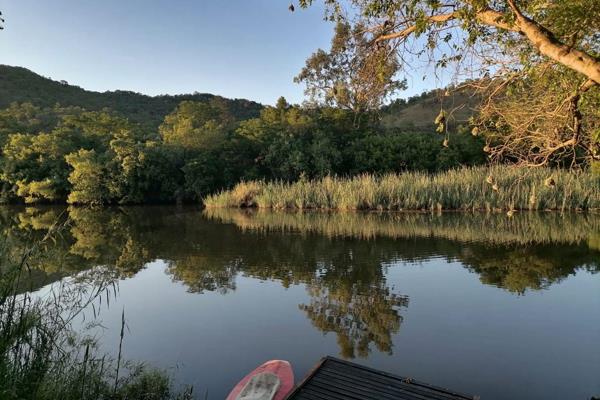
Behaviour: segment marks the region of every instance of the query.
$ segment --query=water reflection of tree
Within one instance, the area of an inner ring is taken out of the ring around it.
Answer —
[[[172,277],[173,281],[183,282],[190,293],[202,293],[206,291],[216,291],[223,294],[236,289],[235,278],[239,270],[238,263],[235,261],[223,264],[217,262],[213,259],[202,256],[196,256],[192,255],[183,257],[177,260],[169,261],[167,271]]]
[[[127,214],[117,210],[109,211],[101,211],[82,208],[68,208],[48,207],[42,208],[2,207],[0,211],[0,225],[2,229],[2,239],[7,242],[11,252],[21,255],[31,243],[39,241],[50,227],[58,221],[66,222],[66,228],[61,230],[52,241],[44,242],[44,249],[34,258],[29,259],[28,265],[33,273],[44,272],[50,280],[57,279],[63,276],[75,274],[96,267],[106,267],[117,272],[117,277],[130,277],[139,271],[149,260],[149,254],[141,240],[136,236],[138,229]],[[38,274],[39,279],[38,286],[44,284],[42,277]]]
[[[552,284],[559,282],[579,269],[584,269],[593,273],[600,272],[600,255],[598,251],[590,251],[589,247],[584,244],[565,246],[542,245],[530,247],[511,246],[499,250],[494,247],[488,247],[487,251],[483,250],[476,252],[472,251],[462,255],[461,260],[470,270],[478,274],[482,283],[494,285],[515,293],[524,293],[528,290],[539,290],[548,288]]]
[[[416,261],[425,260],[435,256],[443,256],[450,260],[458,260],[471,271],[479,274],[482,283],[494,285],[515,293],[523,293],[527,290],[541,290],[573,274],[580,268],[594,273],[600,270],[600,216],[596,215],[525,213],[512,218],[495,214],[409,214],[345,213],[339,214],[317,213],[295,213],[212,209],[205,212],[210,218],[235,224],[244,232],[254,232],[258,234],[271,234],[276,231],[306,235],[322,235],[330,240],[351,240],[356,237],[371,241],[377,241],[377,248],[388,251],[381,256],[384,263],[393,260]]]
[[[349,287],[331,288],[314,283],[307,286],[310,297],[310,304],[300,304],[300,309],[304,311],[314,326],[324,333],[332,332],[336,334],[341,356],[345,358],[367,357],[372,342],[380,352],[392,353],[392,334],[397,333],[403,319],[400,313],[402,307],[408,307],[408,298],[390,292],[388,287],[374,287],[365,292],[360,292],[354,284]]]
[[[298,306],[320,331],[335,333],[343,357],[366,356],[373,346],[384,353],[392,351],[392,338],[402,324],[402,308],[408,306],[408,299],[393,291],[385,281],[385,266],[399,260],[412,262],[426,260],[436,255],[459,261],[482,281],[516,293],[543,289],[583,268],[596,273],[600,268],[600,250],[597,244],[600,230],[600,216],[569,216],[565,221],[554,215],[549,217],[530,215],[508,221],[497,216],[456,216],[351,214],[328,215],[310,214],[248,214],[237,211],[229,215],[211,216],[219,221],[204,218],[199,210],[158,207],[99,209],[69,208],[70,225],[67,231],[47,248],[42,257],[30,263],[33,270],[44,271],[48,280],[100,266],[106,267],[118,277],[132,277],[151,260],[160,259],[167,261],[167,272],[173,280],[184,284],[190,292],[218,291],[223,294],[236,289],[236,277],[240,274],[260,279],[277,280],[285,287],[300,283],[306,285],[309,300]],[[0,208],[0,225],[3,239],[16,255],[23,251],[33,238],[41,236],[63,210],[58,208],[21,208]],[[493,228],[492,239],[486,240],[486,231]],[[36,285],[42,285],[42,276],[35,275]]]
[[[225,292],[235,288],[235,278],[239,273],[260,279],[280,281],[284,287],[300,283],[306,284],[310,302],[300,305],[315,327],[324,332],[332,332],[336,334],[341,353],[345,357],[366,356],[372,343],[381,351],[390,352],[392,348],[392,335],[398,332],[402,319],[400,308],[407,306],[407,299],[392,292],[386,285],[382,262],[390,256],[382,253],[370,243],[362,241],[330,240],[318,235],[294,236],[283,235],[278,232],[262,235],[242,233],[234,226],[228,225],[204,223],[205,228],[196,222],[188,222],[200,227],[195,230],[180,226],[187,234],[185,240],[189,240],[188,255],[171,258],[168,270],[174,280],[183,282],[192,292],[215,291]]]
[[[149,261],[149,253],[145,245],[138,236],[139,232],[135,212],[133,217],[123,209],[104,212],[85,208],[73,208],[68,209],[71,220],[71,230],[72,240],[69,251],[72,254],[79,256],[88,262],[96,265],[113,266],[125,276],[129,277],[134,275]]]

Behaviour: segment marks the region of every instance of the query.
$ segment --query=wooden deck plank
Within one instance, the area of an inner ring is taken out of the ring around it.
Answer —
[[[378,390],[376,396],[369,387],[363,385],[350,383],[346,381],[340,380],[319,374],[313,378],[313,382],[319,383],[324,387],[342,394],[349,393],[358,395],[361,399],[368,400],[394,400],[396,397],[385,392]]]
[[[384,396],[388,396],[393,399],[403,398],[413,400],[428,400],[432,399],[441,400],[446,400],[438,397],[432,397],[419,391],[410,390],[410,385],[406,384],[402,387],[398,387],[394,385],[388,385],[374,379],[370,380],[359,377],[354,377],[340,373],[339,372],[336,376],[352,385],[360,383],[363,388],[375,389],[381,394],[381,398],[388,398]],[[332,373],[328,371],[323,371],[318,375],[322,375],[326,377],[332,377]]]
[[[444,396],[449,396],[448,399],[457,399],[455,398],[472,400],[474,396],[470,396],[426,383],[410,378],[403,377],[379,370],[331,357],[324,358],[335,362],[329,365],[334,365],[336,369],[348,367],[357,373],[364,372],[374,374],[368,376],[379,376],[389,378],[389,382],[392,384],[408,384],[411,387],[419,388]],[[407,383],[407,380],[411,382]]]
[[[291,400],[471,400],[475,397],[469,396],[414,380],[409,379],[331,357],[325,357],[317,365],[286,399]]]
[[[365,373],[360,370],[343,367],[332,370],[328,368],[324,365],[319,372],[322,374],[333,374],[346,377],[353,380],[365,380],[374,386],[380,385],[391,391],[398,392],[402,392],[406,395],[411,394],[416,399],[421,399],[452,400],[457,398],[456,395],[438,389],[430,386],[424,386],[419,382],[415,382],[411,380],[411,383],[406,383],[404,378],[392,381],[387,377],[382,377],[373,373]]]

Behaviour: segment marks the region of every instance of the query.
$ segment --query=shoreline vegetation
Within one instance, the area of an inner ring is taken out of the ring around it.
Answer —
[[[376,175],[365,174],[347,178],[329,176],[313,180],[302,179],[293,183],[281,182],[251,181],[241,182],[231,189],[206,197],[203,204],[208,208],[262,208],[280,210],[341,210],[418,211],[441,211],[445,210],[470,211],[507,212],[509,216],[518,211],[600,211],[600,178],[590,172],[569,172],[564,170],[545,168],[530,169],[503,165],[498,166],[459,168],[433,174],[418,172]]]
[[[31,242],[29,247],[18,253],[12,248],[10,238],[6,237],[0,242],[0,399],[73,400],[77,399],[94,400],[123,400],[130,399],[165,400],[192,400],[192,387],[180,388],[166,371],[150,367],[145,364],[122,359],[121,350],[123,345],[126,323],[125,314],[123,310],[118,358],[114,358],[101,352],[97,337],[92,330],[101,325],[99,314],[117,292],[117,284],[109,271],[97,268],[80,273],[76,279],[65,280],[49,285],[45,291],[37,292],[34,287],[26,288],[32,273],[31,265],[46,261],[47,252],[55,243],[68,223],[52,224],[41,240]],[[75,329],[76,321],[85,321],[83,330]]]

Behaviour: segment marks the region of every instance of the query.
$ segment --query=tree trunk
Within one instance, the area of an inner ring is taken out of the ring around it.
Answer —
[[[542,54],[558,62],[563,65],[584,75],[597,84],[600,84],[600,60],[586,53],[568,46],[557,40],[552,33],[542,26],[518,12],[516,24],[519,29],[539,51]]]
[[[504,23],[504,14],[490,9],[481,10],[475,14],[480,23],[523,34],[541,54],[569,68],[582,74],[595,83],[600,85],[600,60],[593,56],[568,46],[556,39],[552,33],[541,25],[522,14],[513,1],[508,0],[516,18],[514,24]],[[407,27],[401,31],[379,36],[375,41],[405,38],[416,31],[416,24]],[[451,13],[436,15],[427,18],[427,23],[443,23],[460,17],[457,11]]]

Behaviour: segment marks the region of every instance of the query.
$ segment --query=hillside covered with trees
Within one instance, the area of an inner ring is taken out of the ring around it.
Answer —
[[[149,96],[134,92],[119,90],[115,91],[99,92],[89,91],[70,84],[65,80],[57,81],[39,75],[25,68],[5,65],[0,65],[0,108],[6,108],[12,103],[30,103],[39,107],[54,107],[55,105],[80,107],[89,111],[100,111],[107,108],[118,113],[132,121],[150,129],[156,129],[162,122],[165,116],[174,110],[181,101],[195,101],[206,102],[212,100],[219,100],[227,103],[231,113],[241,120],[257,116],[263,106],[258,103],[242,99],[227,99],[210,94],[201,93],[173,95]]]
[[[452,141],[435,132],[435,125],[415,128],[415,123],[386,124],[382,114],[392,115],[398,104],[372,112],[364,112],[359,119],[354,111],[332,106],[289,105],[282,97],[275,107],[267,107],[245,100],[230,100],[210,95],[191,95],[151,97],[129,92],[96,93],[41,77],[25,69],[3,66],[0,77],[0,143],[2,154],[0,161],[2,202],[66,202],[76,204],[132,204],[150,202],[172,202],[197,201],[210,193],[231,187],[241,180],[257,179],[292,181],[302,178],[318,178],[330,175],[344,176],[365,173],[400,172],[410,170],[433,172],[464,165],[484,163],[483,141],[464,132],[452,132]],[[419,101],[409,99],[407,103],[413,106]]]

